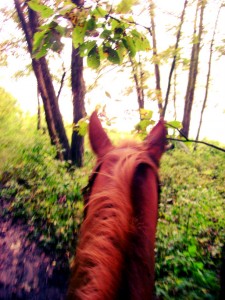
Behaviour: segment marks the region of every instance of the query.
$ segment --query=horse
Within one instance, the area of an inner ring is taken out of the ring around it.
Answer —
[[[97,162],[89,179],[84,198],[84,218],[81,228],[75,257],[73,263],[67,297],[68,300],[145,300],[153,299],[154,281],[154,249],[158,210],[159,190],[159,181],[158,172],[160,159],[166,147],[166,128],[164,120],[160,120],[147,137],[145,141],[140,143],[130,142],[124,142],[118,147],[114,147],[103,128],[96,112],[93,112],[90,118],[89,127],[89,138],[92,149],[97,156]]]

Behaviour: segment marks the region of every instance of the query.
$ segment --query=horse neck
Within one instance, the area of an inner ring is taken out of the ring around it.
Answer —
[[[132,251],[127,259],[127,264],[125,271],[124,281],[127,282],[128,286],[127,290],[129,294],[127,299],[131,300],[152,299],[154,284],[154,257],[155,239],[158,209],[158,179],[153,169],[148,164],[143,164],[138,167],[132,187],[132,200],[134,211],[135,226],[136,230],[132,238],[129,246]]]
[[[95,180],[88,203],[87,214],[82,226],[80,239],[77,251],[75,264],[71,282],[76,299],[150,299],[150,295],[152,288],[154,264],[154,241],[157,210],[157,195],[156,182],[151,178],[155,178],[155,172],[151,170],[149,164],[144,164],[146,168],[140,167],[140,171],[134,172],[136,168],[132,158],[130,162],[126,157],[126,163],[121,163],[114,166],[112,162],[104,164]],[[132,179],[136,176],[133,188],[131,188]],[[151,192],[149,198],[149,191],[146,187],[146,183]],[[142,170],[145,174],[143,181]],[[152,202],[151,206],[147,203]],[[147,277],[146,281],[143,276]],[[151,197],[153,201],[149,201]]]

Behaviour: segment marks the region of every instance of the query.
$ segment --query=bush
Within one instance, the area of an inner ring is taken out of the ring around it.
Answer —
[[[70,169],[67,163],[56,160],[56,152],[54,147],[50,146],[50,142],[49,137],[41,132],[36,130],[35,119],[28,116],[24,117],[17,106],[16,101],[7,93],[2,89],[0,89],[1,102],[0,121],[0,158],[1,163],[0,168],[0,197],[9,202],[8,212],[12,213],[14,217],[23,218],[33,229],[31,234],[37,238],[43,246],[50,248],[53,247],[57,250],[67,250],[73,248],[75,243],[77,230],[82,218],[82,211],[83,205],[81,191],[81,187],[85,185],[89,176],[85,174],[85,169],[81,170],[76,170]]]
[[[16,164],[9,167],[7,172],[10,176],[0,196],[6,198],[11,202],[10,209],[16,217],[24,218],[30,225],[35,225],[33,234],[38,237],[40,243],[46,247],[50,247],[54,246],[57,250],[70,249],[74,246],[77,230],[82,218],[82,202],[81,187],[79,178],[84,175],[74,170],[69,171],[67,163],[59,161],[55,159],[55,152],[54,148],[49,147],[49,142],[43,137],[37,135],[33,145],[30,144],[29,147],[24,147]]]
[[[224,212],[225,202],[224,197],[225,193],[224,182],[224,155],[220,152],[204,147],[199,147],[198,152],[193,152],[187,153],[180,150],[175,150],[168,153],[163,157],[161,169],[162,189],[157,237],[156,285],[156,289],[157,295],[163,299],[217,299],[219,290],[219,272],[221,260],[221,249],[225,239],[225,216]]]

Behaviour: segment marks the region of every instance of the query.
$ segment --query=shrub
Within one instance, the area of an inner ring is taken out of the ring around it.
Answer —
[[[162,189],[157,237],[156,286],[156,294],[163,299],[217,299],[219,288],[219,278],[218,280],[221,258],[221,250],[225,237],[225,218],[224,209],[225,205],[224,197],[225,193],[224,184],[224,158],[223,154],[208,148],[203,147],[199,147],[198,151],[188,153],[178,150],[174,150],[166,154],[163,159],[161,169]]]

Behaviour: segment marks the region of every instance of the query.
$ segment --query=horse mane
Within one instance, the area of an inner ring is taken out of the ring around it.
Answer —
[[[130,250],[130,239],[136,231],[135,220],[135,214],[132,202],[132,183],[138,166],[143,165],[150,167],[157,176],[158,167],[155,163],[149,156],[144,146],[131,142],[127,142],[122,144],[119,148],[114,148],[102,157],[98,159],[96,167],[90,177],[88,186],[85,190],[86,194],[85,201],[84,220],[81,229],[79,241],[74,262],[69,293],[75,297],[71,299],[83,300],[118,299],[116,297],[123,274],[124,262],[124,258]],[[102,187],[102,190],[94,192],[96,182],[102,178],[107,182],[107,187]]]

